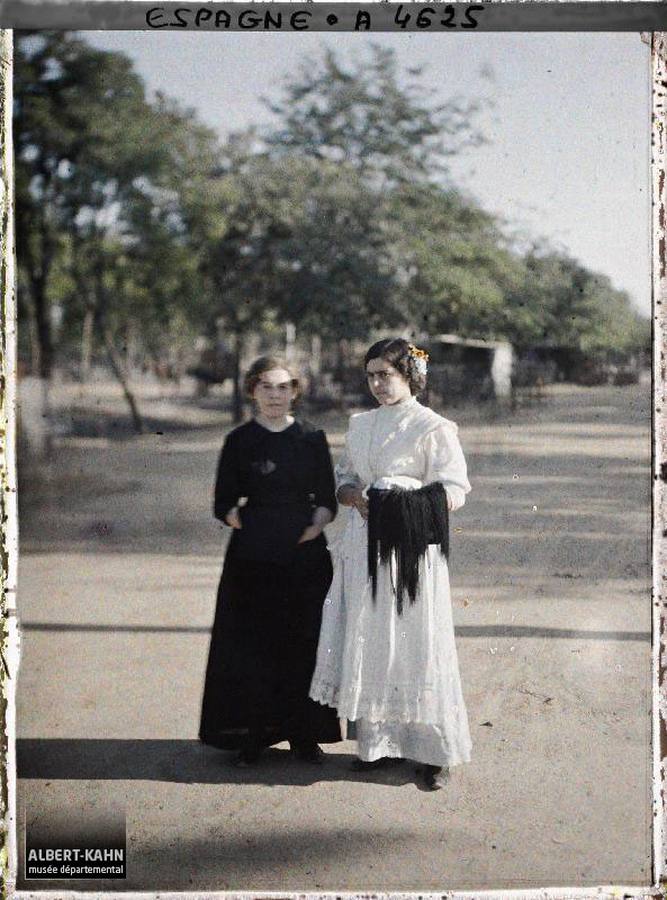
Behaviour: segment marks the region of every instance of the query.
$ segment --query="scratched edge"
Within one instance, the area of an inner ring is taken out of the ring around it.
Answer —
[[[0,551],[1,567],[0,608],[2,623],[0,634],[0,670],[3,729],[0,747],[0,810],[2,814],[2,845],[0,849],[3,897],[13,895],[16,877],[16,799],[15,720],[16,680],[19,658],[15,603],[18,554],[18,519],[15,445],[16,429],[16,321],[12,112],[12,81],[13,49],[11,31],[4,29],[0,31],[0,117],[1,214],[0,237],[3,252],[0,261],[0,315],[2,327],[0,338],[0,514],[1,520]]]
[[[195,900],[199,898],[223,898],[231,900],[315,900],[334,897],[341,900],[467,900],[482,898],[506,900],[575,900],[590,898],[666,898],[667,873],[667,575],[662,569],[667,551],[667,539],[661,535],[667,521],[667,484],[658,476],[661,460],[667,461],[667,411],[664,407],[667,385],[667,33],[651,34],[652,98],[652,153],[651,160],[652,210],[653,401],[653,546],[652,672],[653,834],[653,885],[649,887],[606,885],[586,887],[548,887],[514,890],[415,892],[282,892],[278,891],[190,892],[121,892],[122,900]],[[12,31],[3,28],[0,32],[0,156],[2,172],[0,204],[2,255],[0,262],[0,326],[0,498],[1,538],[0,611],[2,622],[0,649],[8,667],[8,675],[0,659],[0,676],[3,729],[0,744],[0,808],[1,822],[0,863],[3,879],[0,896],[26,900],[86,900],[109,897],[113,892],[45,891],[16,891],[17,855],[16,825],[15,696],[19,651],[15,604],[18,551],[18,525],[15,444],[16,424],[16,314],[11,135],[11,113]]]
[[[2,767],[1,806],[3,821],[1,860],[4,875],[2,895],[28,899],[109,897],[109,893],[30,891],[15,892],[16,871],[15,688],[18,663],[18,642],[14,604],[16,581],[18,523],[16,499],[15,436],[16,411],[15,352],[16,302],[14,283],[13,204],[11,144],[11,32],[3,29],[0,33],[2,131],[0,138],[3,177],[2,210],[2,342],[0,346],[0,432],[6,437],[0,455],[0,475],[2,527],[2,588],[0,592],[0,610],[2,614],[2,652],[9,668],[9,677],[2,669],[2,708],[4,724],[0,754]],[[601,897],[664,897],[667,863],[666,825],[667,701],[667,576],[661,570],[667,542],[662,536],[666,494],[662,479],[654,477],[653,538],[653,752],[654,772],[653,889],[614,885],[585,888],[549,888],[509,891],[479,891],[421,892],[419,898],[502,898],[512,900]],[[667,411],[663,412],[667,374],[667,268],[666,229],[667,192],[665,188],[667,165],[667,40],[664,32],[652,35],[652,190],[652,231],[654,346],[653,416],[653,472],[656,477],[660,460],[667,460]],[[168,898],[220,897],[233,898],[314,900],[328,895],[320,893],[244,892],[168,892]],[[410,900],[416,893],[366,893],[336,892],[338,898]],[[161,893],[130,892],[121,895],[128,900],[160,899]]]
[[[667,772],[667,640],[667,574],[664,570],[667,547],[667,539],[663,535],[667,522],[667,488],[663,466],[667,460],[667,411],[665,407],[667,384],[667,222],[667,192],[666,188],[667,158],[667,35],[662,32],[652,35],[652,148],[651,171],[652,195],[652,303],[653,325],[653,594],[652,626],[653,723],[653,881],[656,886],[664,885],[667,872],[666,814],[667,808],[666,784]]]

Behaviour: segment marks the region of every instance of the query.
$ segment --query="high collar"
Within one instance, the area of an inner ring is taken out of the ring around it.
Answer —
[[[395,416],[397,417],[414,408],[418,405],[418,401],[416,397],[412,395],[394,404],[388,405],[379,405],[377,412],[385,418],[391,418]]]

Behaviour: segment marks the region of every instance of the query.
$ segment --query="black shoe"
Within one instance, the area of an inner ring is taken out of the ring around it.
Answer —
[[[296,758],[300,761],[306,762],[311,764],[322,765],[325,760],[325,754],[317,743],[299,744],[291,745],[291,751]]]
[[[233,759],[232,764],[238,768],[247,768],[255,764],[259,761],[262,752],[262,748],[251,746],[243,747]]]
[[[353,761],[350,767],[352,771],[363,772],[372,771],[389,767],[403,763],[405,760],[399,757],[382,757],[373,761],[366,761],[359,758]]]
[[[436,791],[441,789],[445,786],[449,779],[449,768],[427,764],[417,770],[424,788],[429,791]]]

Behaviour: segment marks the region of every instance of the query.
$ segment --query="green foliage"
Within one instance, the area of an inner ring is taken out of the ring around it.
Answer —
[[[408,185],[395,190],[391,195],[392,243],[405,268],[406,276],[403,290],[408,320],[415,323],[415,328],[433,333],[456,333],[462,336],[490,338],[504,337],[506,333],[505,302],[509,290],[521,280],[522,263],[508,248],[495,220],[472,201],[453,190],[446,191],[434,185],[420,186]]]
[[[612,351],[621,354],[647,350],[650,344],[650,322],[634,309],[627,294],[614,288],[606,276],[592,272],[568,256],[549,250],[540,252],[532,251],[526,255],[522,282],[507,294],[508,337],[521,348],[537,344],[581,350],[585,353],[597,355]]]
[[[142,82],[125,55],[99,51],[65,33],[20,33],[16,40],[15,121],[18,250],[21,315],[32,320],[44,375],[51,371],[54,345],[51,310],[63,309],[59,345],[72,357],[91,323],[97,346],[136,344],[156,360],[185,351],[197,332],[214,333],[221,318],[234,341],[237,361],[250,332],[273,334],[282,323],[295,322],[302,336],[364,339],[381,328],[511,340],[520,350],[540,343],[573,348],[592,354],[633,352],[647,347],[648,323],[633,311],[627,296],[574,260],[550,250],[522,253],[510,245],[496,219],[448,184],[448,158],[482,139],[474,122],[483,100],[452,99],[434,105],[419,71],[400,72],[393,52],[377,47],[348,65],[331,51],[303,66],[272,105],[276,125],[264,136],[253,131],[230,137],[224,145],[189,112],[162,94],[149,100]]]
[[[183,183],[203,164],[214,165],[217,148],[212,134],[201,127],[190,114],[161,97],[149,104],[142,82],[125,55],[99,51],[65,33],[20,33],[16,42],[15,101],[15,141],[17,161],[17,212],[18,258],[21,280],[29,297],[40,340],[42,374],[48,375],[53,361],[51,310],[55,303],[64,309],[62,343],[71,345],[88,312],[93,312],[97,340],[106,331],[121,336],[129,323],[139,324],[145,340],[155,346],[159,330],[168,329],[173,316],[183,318],[184,311],[201,314],[196,270],[190,262],[179,193]]]
[[[330,338],[346,336],[365,338],[372,329],[402,324],[405,318],[397,283],[397,267],[382,211],[383,198],[370,188],[354,169],[319,160],[288,157],[278,160],[254,153],[227,173],[213,180],[192,211],[190,226],[204,271],[215,289],[214,310],[236,332],[245,332],[274,321],[298,321],[301,334],[318,334]]]
[[[346,165],[369,177],[394,183],[443,177],[448,173],[447,159],[464,147],[481,143],[482,137],[475,124],[475,117],[482,105],[482,101],[451,97],[444,103],[434,105],[421,68],[399,71],[394,51],[372,44],[370,52],[346,67],[334,50],[327,49],[320,60],[305,60],[297,76],[284,85],[282,98],[277,102],[265,101],[279,119],[278,126],[267,135],[267,142],[275,154],[303,156]]]

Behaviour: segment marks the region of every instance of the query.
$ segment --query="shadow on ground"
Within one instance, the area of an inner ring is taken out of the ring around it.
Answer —
[[[128,849],[128,881],[82,880],[39,881],[41,890],[87,890],[99,892],[101,883],[114,892],[134,891],[148,868],[151,872],[151,890],[174,890],[175,879],[179,890],[210,890],[213,883],[216,890],[233,890],[264,894],[268,891],[293,891],[314,890],[369,892],[373,889],[380,856],[386,854],[392,856],[409,846],[415,849],[415,868],[406,875],[414,882],[419,883],[419,859],[426,843],[422,836],[409,829],[394,826],[379,833],[377,823],[370,817],[366,827],[312,828],[294,826],[286,831],[267,826],[249,836],[220,827],[207,837],[180,836],[176,838],[165,835],[139,846],[131,843]],[[450,821],[447,825],[447,841],[457,846],[465,842],[461,830]],[[331,861],[342,858],[348,861],[349,871],[346,877],[333,873]],[[36,882],[19,879],[19,889],[30,889]],[[428,887],[440,888],[441,878]]]
[[[256,766],[243,769],[232,766],[233,754],[206,747],[196,740],[158,739],[49,739],[34,738],[17,740],[17,777],[24,779],[83,780],[142,780],[194,784],[247,784],[305,786],[328,781],[346,781],[400,786],[415,781],[415,765],[407,762],[368,774],[351,771],[350,766],[355,757],[347,754],[327,753],[325,763],[321,765],[307,764],[296,760],[287,749],[269,748]]]
[[[550,627],[503,625],[457,626],[454,631],[458,637],[465,638],[551,638],[571,640],[632,641],[650,641],[650,632],[644,631],[594,630]],[[24,622],[21,626],[21,631],[97,633],[111,632],[128,633],[210,634],[211,628],[204,626],[176,625],[106,625],[90,623],[70,623]]]

